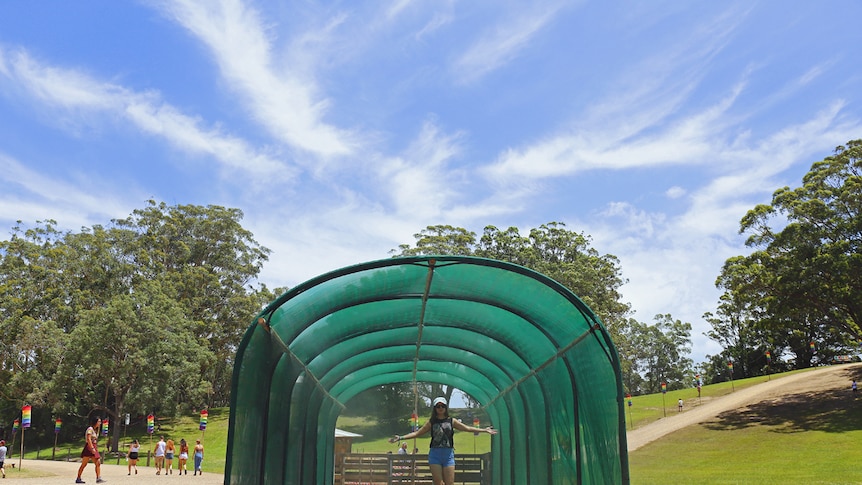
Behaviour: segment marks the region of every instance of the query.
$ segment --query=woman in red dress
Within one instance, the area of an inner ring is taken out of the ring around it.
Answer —
[[[84,470],[89,461],[93,461],[95,466],[96,478],[96,483],[103,483],[106,481],[101,478],[100,467],[100,455],[98,451],[97,441],[98,437],[98,431],[101,426],[101,419],[96,416],[90,417],[90,424],[85,433],[85,442],[84,447],[81,453],[82,462],[79,468],[76,481],[75,483],[80,484],[85,483],[81,477]]]

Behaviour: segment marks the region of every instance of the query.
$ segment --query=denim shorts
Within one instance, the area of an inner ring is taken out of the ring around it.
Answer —
[[[430,448],[428,460],[430,465],[440,465],[444,467],[455,466],[454,452],[454,448]]]

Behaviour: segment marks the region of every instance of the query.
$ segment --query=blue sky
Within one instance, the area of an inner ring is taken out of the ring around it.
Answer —
[[[595,249],[618,256],[628,282],[621,290],[641,322],[663,312],[693,324],[694,361],[721,350],[704,336],[703,312],[714,311],[719,294],[713,284],[725,259],[747,252],[737,228],[743,214],[784,185],[797,186],[810,165],[850,139],[862,138],[861,4],[858,0],[741,2],[433,1],[182,1],[45,0],[0,4],[0,228],[51,218],[70,231],[128,215],[151,198],[171,204],[216,204],[244,210],[243,224],[273,253],[261,277],[270,286],[291,286],[329,270],[382,257],[428,225],[449,224],[481,232],[485,225],[529,229],[554,220],[592,236]]]

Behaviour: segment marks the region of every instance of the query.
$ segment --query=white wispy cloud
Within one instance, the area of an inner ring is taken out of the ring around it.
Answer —
[[[507,149],[484,171],[490,179],[505,186],[510,180],[564,176],[595,169],[621,169],[676,164],[696,164],[705,162],[723,128],[729,124],[725,117],[746,85],[743,81],[728,89],[725,97],[699,111],[680,114],[681,107],[689,100],[708,71],[709,60],[724,48],[739,20],[724,18],[720,21],[710,22],[708,27],[694,28],[687,42],[681,42],[672,50],[653,55],[634,64],[617,82],[608,83],[613,87],[588,109],[582,120],[572,121],[571,127],[561,127],[559,132],[524,147]]]
[[[449,204],[458,192],[457,172],[450,169],[449,162],[460,153],[459,134],[446,135],[431,121],[426,121],[419,134],[411,143],[401,156],[391,158],[381,166],[378,172],[382,187],[387,187],[396,212],[411,214],[422,219],[442,217]]]
[[[501,22],[482,31],[478,39],[471,44],[454,62],[451,68],[453,74],[459,82],[467,84],[472,83],[513,61],[530,43],[539,32],[552,21],[564,5],[559,2],[550,2],[542,4],[524,4],[521,8],[507,13]]]
[[[332,102],[320,94],[311,72],[297,70],[303,65],[291,65],[289,60],[273,57],[269,27],[263,23],[258,11],[237,0],[215,0],[208,2],[196,2],[187,0],[157,2],[166,13],[189,31],[209,48],[221,73],[233,89],[245,98],[245,105],[255,120],[268,130],[274,138],[297,148],[325,157],[348,155],[356,149],[356,135],[327,123],[324,119]]]
[[[54,174],[32,169],[14,158],[0,153],[0,187],[4,196],[0,198],[0,214],[4,214],[6,219],[16,219],[30,223],[39,220],[53,219],[59,221],[62,227],[77,228],[107,221],[121,214],[129,214],[134,206],[131,201],[146,200],[145,194],[130,187],[123,187],[123,197],[118,197],[116,193],[104,189],[101,184],[107,182],[90,175],[74,178],[58,177]]]
[[[162,101],[156,92],[137,92],[116,84],[96,79],[79,70],[48,65],[35,59],[22,49],[5,49],[0,46],[0,71],[9,90],[29,96],[62,125],[76,131],[81,124],[94,123],[93,118],[101,116],[104,124],[120,118],[147,134],[159,137],[179,149],[193,154],[206,155],[217,161],[232,173],[249,173],[288,176],[291,172],[277,159],[251,146],[241,138],[222,133],[219,129],[202,127],[203,122],[198,118],[184,114],[174,107]]]
[[[701,317],[705,312],[713,311],[721,293],[713,284],[724,262],[730,257],[749,252],[743,245],[745,236],[738,233],[740,219],[758,203],[768,203],[774,190],[785,185],[796,186],[802,181],[785,178],[787,169],[824,157],[815,147],[829,146],[830,141],[850,139],[862,129],[859,119],[844,119],[842,103],[837,102],[803,122],[789,125],[756,142],[715,146],[709,162],[716,167],[712,177],[688,189],[680,201],[682,211],[676,215],[644,210],[628,202],[612,202],[596,217],[572,217],[596,239],[596,246],[609,253],[619,255],[624,273],[629,280],[622,290],[624,297],[637,310],[636,319],[649,322],[655,313],[665,313],[672,307],[674,317],[695,324],[695,331],[692,336],[699,358],[708,353],[716,354],[721,348],[702,334],[706,327]],[[682,195],[682,188],[672,187],[667,194]]]

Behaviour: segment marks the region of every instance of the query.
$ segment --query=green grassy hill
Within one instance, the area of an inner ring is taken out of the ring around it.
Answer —
[[[629,454],[631,483],[636,485],[661,483],[692,484],[862,484],[862,467],[858,466],[862,453],[858,448],[862,438],[862,397],[854,397],[849,390],[850,375],[858,379],[862,372],[860,368],[848,369],[847,386],[819,391],[794,392],[744,408],[722,413],[715,418],[670,434]]]

